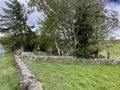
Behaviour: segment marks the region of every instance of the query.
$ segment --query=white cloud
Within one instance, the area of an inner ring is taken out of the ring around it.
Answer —
[[[107,9],[117,11],[120,15],[120,4],[119,3],[111,2],[112,3],[108,3],[106,7]]]
[[[30,1],[28,0],[17,0],[22,4],[26,4],[27,1]]]
[[[106,9],[111,10],[113,10],[117,12],[118,14],[118,18],[120,22],[120,4],[115,2],[111,2],[106,5]],[[117,30],[113,30],[113,34],[115,35],[112,35],[116,37],[116,39],[120,39],[120,28],[117,28]]]

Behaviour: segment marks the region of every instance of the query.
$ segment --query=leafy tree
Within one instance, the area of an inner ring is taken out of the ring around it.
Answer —
[[[32,7],[37,7],[38,11],[40,11],[44,12],[46,19],[42,22],[45,22],[41,25],[45,26],[43,27],[50,26],[46,28],[50,30],[50,33],[55,32],[60,34],[59,38],[57,38],[57,42],[62,43],[62,41],[64,45],[62,49],[65,50],[67,46],[67,53],[68,51],[70,55],[71,54],[74,52],[80,57],[88,58],[93,56],[93,54],[98,55],[99,49],[99,45],[109,34],[109,33],[111,30],[116,24],[117,20],[115,14],[111,13],[111,14],[107,12],[104,8],[104,2],[105,4],[106,0],[95,0],[97,1],[91,0],[53,0],[52,2],[47,0],[30,0],[30,1],[29,5]],[[48,19],[52,18],[51,17],[53,18],[51,22],[53,23],[50,23]],[[59,47],[61,47],[61,44],[58,44]],[[42,29],[46,30],[45,28]],[[53,33],[52,35],[54,35]],[[60,51],[62,51],[61,49]],[[52,25],[53,24],[55,25]]]
[[[28,26],[26,29],[26,31],[27,32],[23,33],[23,46],[25,50],[23,51],[31,51],[31,53],[34,49],[36,45],[37,41],[37,36],[35,32],[30,29],[32,28]]]
[[[43,26],[42,29],[43,30],[47,32],[48,30],[50,34],[50,31],[53,39],[54,37],[54,43],[56,47],[58,53],[60,56],[60,53],[64,51],[65,52],[70,53],[68,54],[72,54],[75,48],[76,44],[75,42],[76,42],[74,33],[74,29],[72,28],[74,28],[72,24],[73,24],[73,18],[71,18],[75,15],[73,14],[74,10],[71,10],[70,6],[71,7],[72,5],[67,3],[69,2],[65,0],[58,1],[60,0],[52,1],[53,2],[46,0],[43,2],[42,0],[38,0],[37,2],[36,0],[34,4],[37,4],[39,1],[39,5],[36,6],[38,6],[38,10],[40,10],[44,12],[46,17],[45,21],[43,21],[42,26]],[[33,4],[34,0],[30,2],[32,3],[30,4]],[[48,4],[48,8],[46,4],[46,2]],[[62,48],[61,46],[62,43]],[[74,37],[74,41],[73,39]]]
[[[77,56],[85,58],[88,58],[93,57],[93,53],[98,59],[98,54],[100,50],[100,43],[101,45],[103,40],[104,41],[110,33],[110,32],[118,23],[117,17],[115,13],[113,11],[111,15],[110,12],[108,17],[107,15],[108,13],[104,8],[103,4],[98,2],[92,3],[91,1],[90,5],[85,5],[87,4],[83,3],[84,6],[84,10],[83,7],[79,6],[77,10],[76,11],[76,16],[75,14],[76,19],[75,26],[75,30],[77,34],[78,38],[77,50],[76,51]],[[97,8],[98,7],[100,8]]]
[[[15,41],[10,43],[13,43],[13,47],[16,48],[16,47],[19,48],[24,49],[22,48],[26,49],[31,45],[32,47],[33,43],[33,41],[34,37],[33,39],[31,38],[36,36],[35,35],[33,31],[32,33],[30,26],[29,27],[26,23],[27,19],[28,19],[26,10],[25,6],[20,4],[17,0],[12,0],[8,1],[5,1],[5,3],[7,7],[8,8],[2,8],[4,12],[4,14],[2,15],[0,15],[0,32],[7,34],[11,34],[13,38],[14,36],[15,40],[14,38]],[[25,46],[28,45],[28,47]],[[29,41],[29,45],[28,43]]]
[[[23,35],[23,32],[25,32],[25,29],[27,25],[26,26],[27,17],[24,5],[22,5],[16,0],[10,0],[9,2],[5,1],[5,3],[7,7],[8,8],[2,8],[4,12],[4,15],[0,15],[0,23],[2,26],[0,30],[0,32],[10,34],[14,34],[14,35],[19,37],[21,45],[22,48],[23,46],[23,37],[22,39]]]

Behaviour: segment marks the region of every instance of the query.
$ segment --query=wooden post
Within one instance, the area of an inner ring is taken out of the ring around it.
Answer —
[[[110,59],[110,54],[111,53],[107,52],[107,59]]]

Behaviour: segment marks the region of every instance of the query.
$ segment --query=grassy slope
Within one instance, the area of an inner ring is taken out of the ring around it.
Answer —
[[[107,57],[107,51],[110,52],[110,57],[111,59],[120,60],[120,44],[115,44],[111,46],[107,46],[107,48],[105,48],[105,50],[101,52],[103,56]]]
[[[37,61],[28,61],[26,60],[25,62],[32,72],[36,75],[37,79],[41,81],[44,86],[45,86],[46,90],[120,90],[120,66],[108,65],[95,65],[89,64],[71,63],[62,63],[58,62],[42,61],[43,62]]]
[[[13,54],[9,53],[5,54],[4,56],[0,57],[0,90],[19,90],[19,81],[17,72],[15,66],[14,61]]]

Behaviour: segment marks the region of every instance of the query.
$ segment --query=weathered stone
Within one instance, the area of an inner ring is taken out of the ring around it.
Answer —
[[[28,88],[28,90],[43,90],[42,84],[39,82],[34,82],[36,83],[31,83]]]
[[[20,58],[19,56],[15,55],[15,59],[17,68],[19,73],[20,82],[21,90],[43,90],[42,84],[35,79],[35,77],[31,72]]]
[[[34,56],[34,53],[32,52],[23,52],[22,51],[21,56]]]

